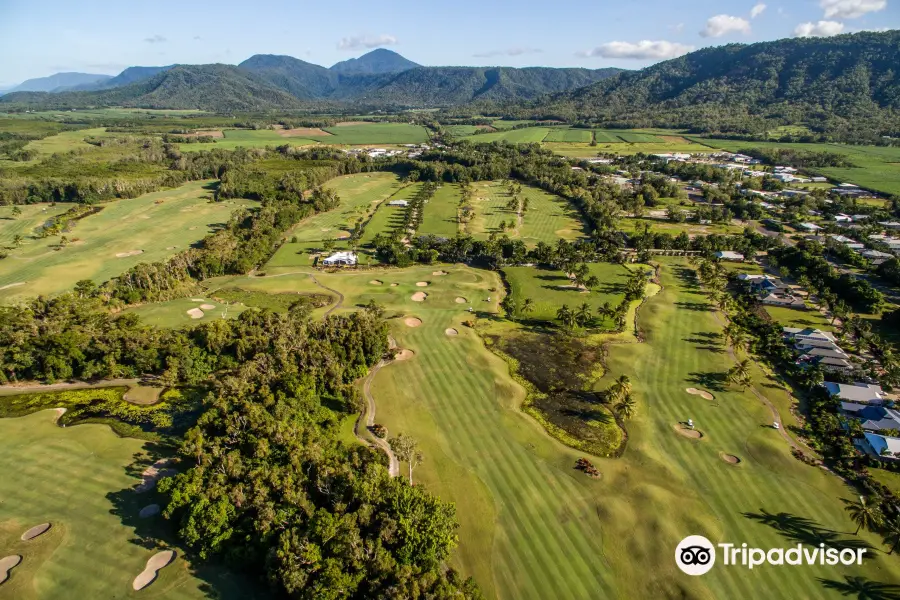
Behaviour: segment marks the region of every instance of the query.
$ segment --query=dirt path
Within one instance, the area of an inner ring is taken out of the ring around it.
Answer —
[[[373,435],[371,442],[360,435],[360,426],[364,418],[366,428],[371,427],[375,424],[376,406],[374,398],[371,393],[371,384],[375,376],[382,367],[393,361],[380,360],[372,369],[364,381],[363,390],[366,406],[364,412],[359,415],[354,428],[354,434],[361,443],[366,444],[371,443],[381,449],[388,456],[389,462],[389,473],[391,477],[395,477],[399,476],[399,463],[386,439],[379,438]],[[389,340],[392,348],[396,346],[394,339],[390,336]]]
[[[140,379],[112,379],[92,383],[79,381],[48,384],[33,383],[0,385],[0,396],[4,396],[28,393],[60,391],[82,389],[93,389],[113,387],[133,387],[140,383]]]

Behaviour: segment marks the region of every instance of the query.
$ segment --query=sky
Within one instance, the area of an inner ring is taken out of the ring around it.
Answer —
[[[257,53],[284,54],[325,66],[360,55],[376,47],[387,47],[422,65],[476,65],[639,68],[704,47],[737,42],[748,43],[797,36],[826,36],[863,30],[900,29],[900,0],[587,0],[568,0],[564,3],[533,0],[457,0],[432,4],[426,0],[324,1],[147,0],[0,0],[0,90],[30,78],[72,71],[115,75],[126,67],[220,62],[236,64]]]

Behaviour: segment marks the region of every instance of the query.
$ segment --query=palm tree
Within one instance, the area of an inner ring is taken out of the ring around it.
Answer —
[[[561,321],[565,326],[572,327],[575,323],[575,315],[568,306],[564,304],[557,311],[556,315],[557,319]]]
[[[728,380],[737,385],[741,385],[745,389],[750,383],[749,360],[742,360],[729,370],[727,374]]]
[[[893,553],[900,545],[900,520],[893,520],[885,524],[887,531],[884,537],[884,542],[890,545],[889,555]]]
[[[14,246],[17,247],[21,246],[23,239],[21,235],[19,234],[14,235],[14,236],[12,241]]]
[[[534,312],[534,301],[529,298],[525,298],[522,305],[520,308],[520,312],[524,315]]]
[[[615,382],[608,388],[607,393],[608,397],[612,399],[621,399],[631,394],[632,389],[632,385],[628,376],[622,375],[615,380]]]
[[[576,321],[580,326],[584,326],[591,322],[593,318],[591,311],[590,305],[586,302],[579,307],[575,314]]]
[[[636,402],[634,398],[630,393],[626,393],[618,403],[616,404],[615,409],[617,413],[622,419],[627,420],[633,417],[636,411]]]
[[[862,528],[871,529],[882,521],[882,514],[878,507],[867,504],[864,496],[859,496],[859,502],[842,499],[845,504],[845,509],[850,515],[851,520],[858,525],[857,529],[854,535],[857,535]]]

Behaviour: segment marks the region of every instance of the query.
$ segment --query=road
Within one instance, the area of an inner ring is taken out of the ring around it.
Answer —
[[[384,451],[389,460],[389,473],[391,477],[396,477],[400,474],[398,461],[386,439],[379,438],[373,434],[369,440],[360,434],[360,425],[365,418],[365,428],[370,428],[375,425],[376,407],[375,400],[371,393],[371,383],[380,369],[392,361],[382,359],[371,370],[364,381],[363,392],[366,405],[364,412],[359,415],[354,428],[354,434],[361,443],[374,445]],[[396,348],[396,343],[393,338],[389,337],[390,348]]]
[[[0,385],[0,396],[6,396],[27,393],[35,393],[61,391],[83,389],[93,389],[113,387],[133,387],[140,383],[140,379],[113,379],[94,382],[85,382],[81,381],[56,383],[52,384],[42,384],[30,382],[27,383]]]

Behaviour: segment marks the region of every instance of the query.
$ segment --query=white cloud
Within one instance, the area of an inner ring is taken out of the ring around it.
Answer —
[[[385,46],[395,45],[399,42],[395,36],[386,34],[376,36],[354,36],[342,38],[336,47],[340,50],[351,50],[370,49]]]
[[[669,27],[676,33],[681,33],[684,29],[685,25],[684,23],[678,23]]]
[[[857,18],[871,12],[875,12],[883,10],[887,5],[887,0],[820,0],[820,6],[825,12],[825,19],[837,18],[848,19]]]
[[[844,24],[840,22],[834,21],[821,20],[816,23],[810,22],[802,23],[795,28],[794,35],[800,37],[825,37],[837,35],[844,31]]]
[[[704,37],[721,37],[732,32],[739,32],[745,34],[750,33],[751,29],[750,23],[745,19],[729,15],[722,14],[711,17],[707,22],[705,29],[700,32],[700,35]]]
[[[667,59],[680,56],[694,50],[693,46],[661,40],[657,41],[643,40],[635,43],[619,41],[606,43],[587,51],[582,51],[576,54],[582,57],[594,57],[628,59]]]
[[[157,34],[150,37],[144,39],[144,41],[151,44],[162,43],[168,41],[164,36]]]
[[[494,50],[473,54],[473,57],[486,58],[500,56],[518,56],[530,54],[537,54],[542,52],[542,49],[527,47],[516,47],[503,50]]]
[[[758,3],[751,9],[750,18],[754,19],[761,15],[766,9],[767,5],[763,3]]]

